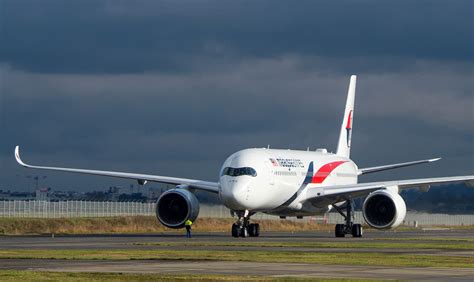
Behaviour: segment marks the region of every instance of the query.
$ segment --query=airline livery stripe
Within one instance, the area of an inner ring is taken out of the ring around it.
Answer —
[[[319,184],[324,182],[324,181],[330,174],[330,173],[340,165],[346,162],[347,161],[336,161],[338,162],[333,162],[323,165],[316,173],[313,177],[311,183]]]
[[[352,113],[352,109],[349,113],[348,119],[347,122],[346,129],[351,129],[351,123]]]

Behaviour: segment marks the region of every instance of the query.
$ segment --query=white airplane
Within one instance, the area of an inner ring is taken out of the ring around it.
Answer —
[[[221,201],[238,219],[232,226],[232,237],[259,236],[260,230],[258,223],[250,223],[250,217],[257,212],[277,215],[283,218],[290,216],[302,217],[323,214],[335,208],[345,219],[345,224],[336,224],[335,229],[335,237],[344,237],[346,233],[356,237],[361,237],[363,232],[361,225],[353,223],[353,198],[365,197],[362,210],[366,223],[376,229],[387,229],[396,227],[402,223],[406,214],[406,205],[399,193],[401,189],[414,188],[426,190],[432,185],[456,182],[465,182],[468,186],[474,184],[474,176],[464,176],[358,183],[358,176],[381,171],[436,161],[440,158],[364,168],[359,168],[350,158],[351,139],[354,114],[354,104],[356,84],[356,76],[352,75],[350,81],[346,105],[336,153],[329,153],[325,148],[314,151],[284,150],[261,148],[247,149],[236,152],[226,159],[220,170],[219,182],[211,182],[191,179],[132,173],[69,168],[38,166],[28,165],[21,160],[18,145],[15,149],[16,160],[21,165],[29,168],[78,173],[132,179],[143,185],[148,181],[177,185],[175,189],[168,190],[159,197],[156,206],[156,217],[164,225],[171,228],[182,228],[187,219],[195,220],[199,212],[199,203],[193,192],[197,190],[218,194]]]

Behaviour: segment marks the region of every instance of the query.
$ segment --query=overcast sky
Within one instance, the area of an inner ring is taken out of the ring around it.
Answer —
[[[48,175],[42,185],[58,189],[90,190],[116,185],[128,187],[133,181],[28,170],[18,167],[13,156],[14,145],[21,144],[23,159],[34,164],[40,164],[135,172],[193,178],[215,181],[221,164],[232,152],[249,147],[312,149],[322,147],[334,152],[351,73],[358,75],[352,151],[352,158],[361,167],[442,156],[438,163],[365,177],[360,180],[406,178],[474,174],[474,148],[473,1],[248,1],[56,1],[0,0],[0,189],[22,189],[31,184],[26,175]]]

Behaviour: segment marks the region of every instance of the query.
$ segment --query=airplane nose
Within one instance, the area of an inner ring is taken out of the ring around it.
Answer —
[[[232,210],[252,210],[258,208],[261,200],[255,197],[251,179],[238,179],[234,180],[224,179],[221,182],[221,194],[220,194],[223,204]]]
[[[232,186],[231,193],[233,200],[238,207],[242,209],[245,209],[247,205],[248,199],[248,185],[240,184],[235,185]]]
[[[245,181],[224,181],[221,185],[221,198],[225,206],[232,210],[241,210],[250,209],[249,205],[250,195],[249,182]]]

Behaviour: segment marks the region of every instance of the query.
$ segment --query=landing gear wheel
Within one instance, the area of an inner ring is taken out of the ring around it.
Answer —
[[[361,224],[353,224],[352,229],[352,236],[355,237],[362,237],[363,231]]]
[[[345,207],[341,207],[334,205],[333,206],[335,209],[337,211],[343,216],[345,220],[345,224],[336,224],[335,229],[335,236],[338,237],[345,237],[345,234],[352,234],[353,237],[362,237],[363,231],[363,230],[360,224],[354,224],[353,221],[354,218],[353,213],[353,204],[351,200],[347,200],[346,203]],[[343,209],[345,209],[346,213],[343,212]]]
[[[251,237],[255,237],[255,224],[249,224],[248,226],[249,236]]]
[[[232,223],[232,237],[239,237],[239,225],[234,223],[233,225]]]
[[[250,216],[251,216],[256,213],[254,212],[250,212],[247,210],[243,211],[232,211],[232,215],[237,214],[238,218],[237,222],[235,222],[232,226],[232,236],[235,237],[244,237],[242,238],[251,237],[258,237],[260,232],[259,224],[254,223],[250,224]]]
[[[254,224],[249,224],[248,230],[249,232],[249,236],[252,237],[258,237],[259,235],[259,224],[258,224],[252,223]]]
[[[336,224],[335,229],[335,236],[338,237],[345,237],[345,228],[344,224]]]

